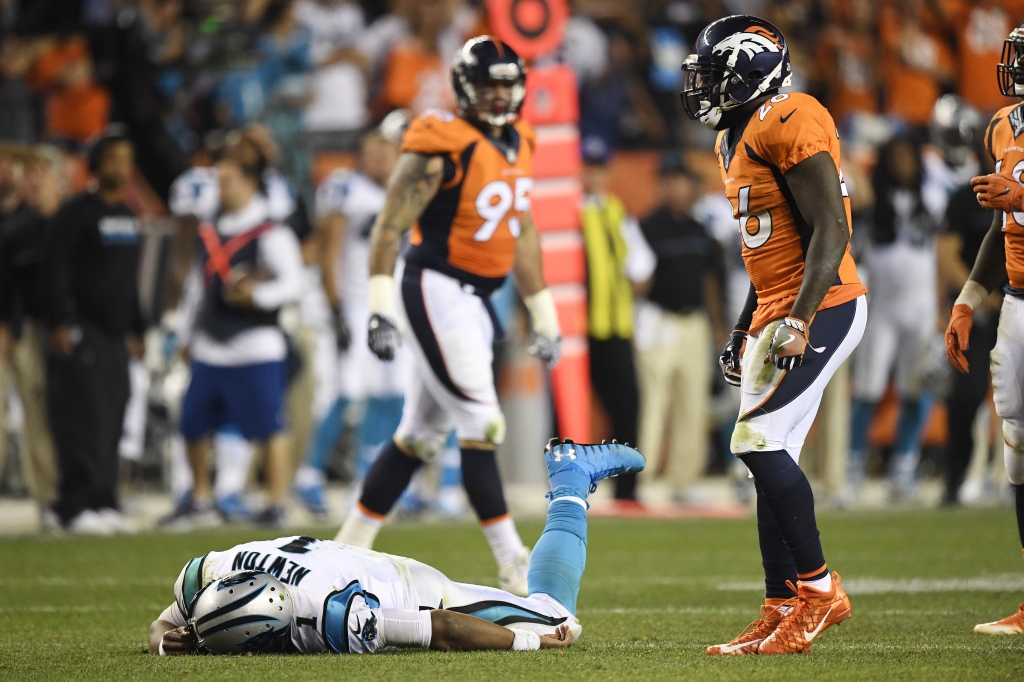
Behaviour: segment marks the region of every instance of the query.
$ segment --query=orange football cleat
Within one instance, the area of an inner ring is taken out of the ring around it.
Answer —
[[[1020,634],[1024,633],[1024,604],[1021,604],[1017,612],[1005,618],[994,622],[979,624],[974,627],[975,632],[986,634]]]
[[[851,603],[845,592],[839,586],[841,579],[837,573],[832,573],[833,584],[830,591],[823,592],[801,583],[797,590],[797,600],[793,609],[782,621],[771,634],[762,641],[758,648],[758,655],[769,655],[799,653],[809,653],[814,640],[827,628],[840,623],[851,615]]]
[[[760,644],[766,637],[772,633],[790,610],[795,607],[798,598],[794,597],[787,600],[775,598],[767,598],[765,602],[760,608],[761,618],[747,626],[737,637],[728,643],[710,646],[705,652],[709,655],[737,655],[756,654]]]

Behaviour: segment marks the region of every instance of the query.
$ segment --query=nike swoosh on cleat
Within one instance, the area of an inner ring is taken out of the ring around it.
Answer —
[[[787,345],[793,341],[795,337],[790,337],[783,341],[779,344],[781,348]]]
[[[816,637],[822,631],[826,624],[828,617],[834,608],[834,603],[822,618],[818,625],[814,630],[810,631],[805,630],[803,634],[808,643],[812,642]]]
[[[816,348],[812,346],[808,346],[815,352],[821,354],[822,353],[826,350],[826,346],[819,347],[821,348]]]
[[[719,645],[720,653],[727,654],[742,648],[748,647],[756,643],[752,641],[750,642],[741,643],[735,644],[727,644]]]
[[[794,110],[784,117],[780,116],[780,119],[779,119],[781,123],[786,123],[790,117],[794,114],[796,110],[794,108]]]

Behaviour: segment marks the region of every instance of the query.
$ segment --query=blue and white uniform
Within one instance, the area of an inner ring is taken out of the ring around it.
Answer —
[[[211,552],[187,563],[174,585],[175,601],[159,617],[177,626],[185,626],[187,606],[201,587],[234,571],[244,569],[266,571],[284,582],[292,598],[294,614],[291,625],[291,643],[299,653],[374,653],[382,648],[376,626],[383,610],[403,611],[414,617],[427,610],[442,608],[466,613],[508,627],[551,635],[562,622],[568,624],[577,638],[583,628],[565,606],[545,592],[522,598],[495,588],[454,582],[436,569],[415,560],[303,536],[295,536],[241,544],[222,552]]]
[[[348,169],[339,169],[330,173],[319,186],[316,197],[316,213],[318,220],[330,215],[341,214],[346,220],[345,242],[335,267],[338,296],[342,300],[347,325],[352,335],[351,345],[340,357],[337,373],[337,396],[350,401],[358,401],[370,397],[402,396],[405,388],[409,365],[407,351],[399,347],[393,362],[380,361],[367,346],[369,260],[370,250],[369,237],[374,220],[384,204],[386,194],[384,189],[364,174]]]

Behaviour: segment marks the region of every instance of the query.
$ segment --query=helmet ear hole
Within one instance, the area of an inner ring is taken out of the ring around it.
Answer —
[[[759,81],[762,77],[761,71],[755,70],[749,73],[746,77],[746,82],[750,83]]]

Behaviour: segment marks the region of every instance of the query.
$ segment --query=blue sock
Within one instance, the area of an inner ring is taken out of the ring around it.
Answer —
[[[563,605],[570,613],[575,614],[577,597],[586,562],[587,520],[585,508],[573,500],[560,497],[554,499],[549,506],[545,528],[532,553],[528,575],[528,590],[530,594],[539,593],[547,594]]]
[[[584,491],[584,499],[592,484],[591,478],[589,474],[584,472],[573,463],[569,463],[569,465],[552,475],[549,475],[549,480],[552,490],[562,487]]]
[[[867,446],[869,429],[877,408],[876,402],[859,399],[854,399],[851,411],[850,448],[852,452],[864,452]]]
[[[382,398],[369,398],[366,404],[363,418],[358,430],[358,437],[359,443],[358,450],[357,477],[363,479],[384,445],[390,442],[400,422],[404,401],[402,396]]]
[[[900,454],[912,452],[918,450],[923,424],[923,418],[927,413],[926,403],[931,403],[923,397],[919,399],[903,399],[900,404],[900,413],[897,425],[894,447],[894,452]]]
[[[338,398],[332,405],[318,426],[306,458],[306,464],[312,468],[321,471],[325,471],[332,452],[341,435],[344,424],[344,415],[349,403],[347,398]]]
[[[449,435],[440,458],[441,469],[440,474],[440,487],[453,487],[462,485],[461,458],[459,444],[456,432],[453,430]]]

